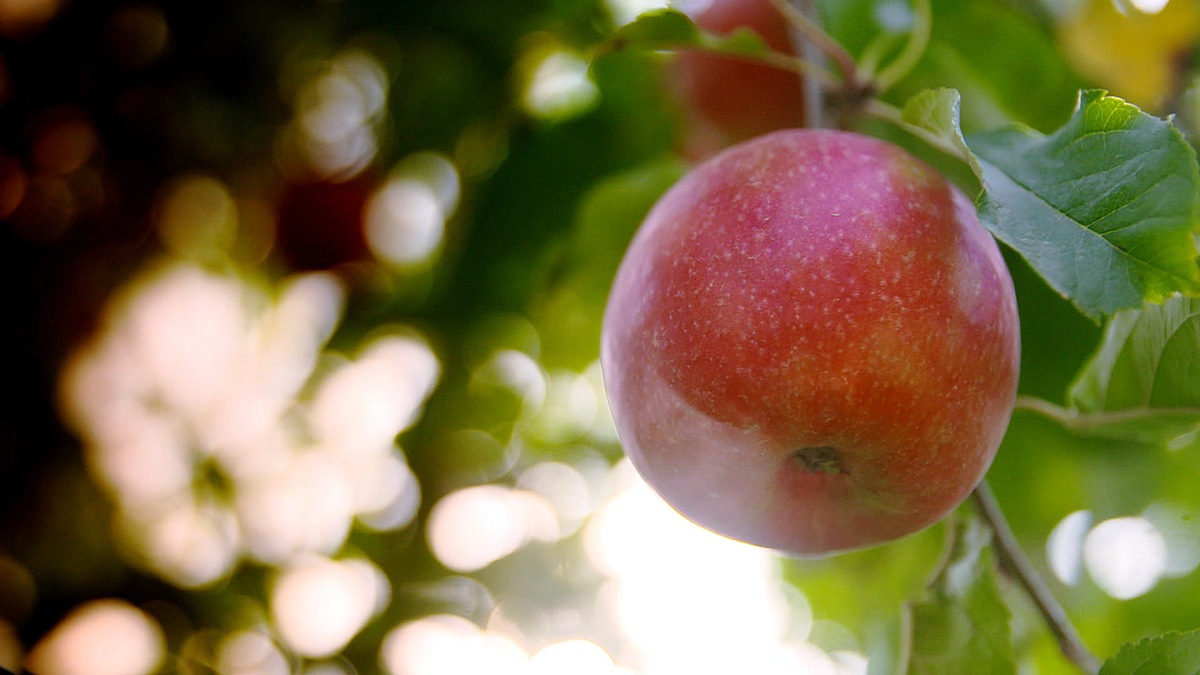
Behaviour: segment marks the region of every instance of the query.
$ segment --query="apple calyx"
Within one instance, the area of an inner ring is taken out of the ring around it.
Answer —
[[[792,458],[803,470],[814,473],[839,474],[849,473],[843,468],[841,453],[837,448],[830,446],[815,446],[798,449],[792,454]]]

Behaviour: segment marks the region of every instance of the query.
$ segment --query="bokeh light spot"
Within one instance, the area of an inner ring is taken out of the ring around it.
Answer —
[[[391,265],[412,266],[426,262],[438,248],[443,238],[446,223],[457,207],[460,194],[460,182],[458,172],[450,160],[438,153],[424,152],[409,156],[395,167],[390,176],[369,199],[364,213],[364,236],[374,256]]]
[[[386,635],[381,647],[380,658],[385,671],[393,675],[475,675],[483,673],[490,675],[525,675],[528,661],[524,650],[508,637],[496,633],[484,631],[466,619],[454,615],[441,614],[430,616],[401,625]]]
[[[575,531],[591,511],[592,505],[589,485],[580,471],[570,465],[553,461],[544,461],[533,465],[523,470],[517,481],[517,487],[539,494],[553,506],[558,516],[560,528],[564,536]]]
[[[363,559],[340,561],[314,557],[299,562],[283,570],[275,583],[271,596],[271,617],[281,637],[297,654],[310,657],[324,657],[337,653],[364,627],[369,619],[381,608],[388,594],[385,578],[373,564]]]
[[[557,519],[552,506],[541,496],[536,493],[490,484],[461,489],[445,496],[434,505],[428,521],[428,538],[430,546],[438,560],[449,569],[464,572],[479,570],[516,551],[532,540],[552,541],[558,537]]]
[[[573,675],[615,675],[619,672],[611,657],[602,647],[591,641],[582,639],[567,639],[544,646],[531,656],[529,664],[529,675],[559,675],[569,673]]]
[[[1170,0],[1125,0],[1131,3],[1135,9],[1145,14],[1159,14],[1169,4]]]
[[[166,191],[160,207],[158,229],[160,238],[167,249],[184,258],[209,256],[215,253],[227,251],[235,241],[237,229],[237,207],[227,188],[220,180],[207,176],[189,176],[175,181]]]
[[[1082,568],[1084,539],[1093,520],[1090,511],[1076,511],[1063,518],[1053,529],[1048,537],[1046,547],[1047,558],[1051,569],[1060,580],[1069,586],[1077,583]]]
[[[1167,559],[1167,546],[1164,537],[1152,523],[1142,517],[1121,517],[1103,521],[1095,526],[1087,535],[1084,541],[1084,561],[1090,576],[1104,592],[1117,599],[1126,600],[1145,594],[1155,586],[1165,571]]]
[[[146,675],[155,671],[164,658],[164,638],[160,627],[145,613],[123,600],[105,599],[90,602],[75,609],[33,647],[25,666],[31,672],[60,675]]]
[[[378,127],[383,119],[388,87],[387,75],[381,64],[371,55],[359,50],[349,50],[338,55],[322,69],[304,82],[294,94],[295,119],[281,135],[279,147],[280,167],[286,175],[295,176],[308,174],[323,178],[347,179],[357,174],[373,160],[378,149]]]
[[[521,100],[527,112],[536,117],[551,119],[560,119],[576,115],[590,109],[598,99],[599,91],[590,78],[587,61],[575,53],[556,45],[550,39],[534,40],[534,45],[523,57],[519,66],[525,77],[525,82]]]
[[[1164,502],[1154,502],[1143,511],[1142,517],[1152,523],[1163,536],[1167,546],[1167,558],[1164,576],[1171,577],[1181,577],[1191,574],[1200,564],[1200,531],[1197,527],[1197,523],[1200,518],[1196,512]]]
[[[366,204],[364,225],[366,241],[375,256],[385,262],[397,265],[412,265],[422,262],[430,256],[441,241],[446,219],[438,203],[436,195],[428,185],[411,179],[394,178],[387,180]]]
[[[620,26],[627,24],[633,21],[644,12],[667,7],[670,3],[666,0],[605,0],[605,4],[612,18],[615,25]]]
[[[127,531],[132,539],[141,539],[149,567],[177,585],[186,588],[195,588],[205,586],[225,576],[235,563],[240,547],[240,533],[233,514],[224,507],[213,504],[197,504],[189,501],[153,515],[148,520],[139,520],[138,516],[126,513]]]
[[[222,639],[217,649],[216,660],[218,672],[228,675],[287,675],[290,671],[286,658],[272,640],[263,631],[243,630],[231,634]]]

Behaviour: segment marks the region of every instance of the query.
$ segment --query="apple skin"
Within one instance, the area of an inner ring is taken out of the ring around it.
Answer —
[[[700,160],[735,143],[776,130],[802,126],[806,120],[802,79],[795,73],[747,60],[694,50],[680,52],[670,70],[670,86],[675,92],[683,111],[683,136],[681,152],[691,160]],[[788,21],[768,0],[716,0],[693,18],[698,26],[713,33],[723,35],[742,27],[753,29],[775,52],[795,54]]]
[[[966,498],[987,471],[1007,427],[1015,399],[1020,357],[1019,324],[1013,283],[995,242],[979,222],[971,202],[937,172],[895,145],[855,133],[825,130],[782,130],[739,144],[695,167],[660,199],[643,222],[618,270],[604,317],[601,358],[608,398],[626,454],[649,485],[686,518],[728,537],[800,555],[827,554],[886,542],[933,525]]]

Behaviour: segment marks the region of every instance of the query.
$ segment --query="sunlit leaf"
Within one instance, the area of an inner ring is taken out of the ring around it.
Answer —
[[[922,91],[907,101],[902,111],[903,121],[930,134],[948,149],[964,157],[978,176],[982,170],[966,142],[961,131],[961,95],[957,90],[948,88],[940,88]]]
[[[1100,675],[1193,675],[1200,671],[1200,630],[1187,633],[1171,633],[1146,639],[1124,646],[1115,656],[1104,663],[1100,671]]]
[[[748,29],[738,29],[726,35],[716,35],[702,30],[685,14],[675,9],[662,9],[644,13],[632,22],[617,29],[604,48],[608,50],[628,49],[669,50],[688,48],[700,48],[708,51],[736,56],[764,56],[772,51],[758,34]]]
[[[944,675],[948,673],[1011,674],[1016,672],[1009,622],[1010,612],[999,591],[996,570],[989,545],[992,533],[978,518],[968,516],[958,527],[950,558],[930,586],[927,598],[910,604],[909,658],[906,671],[910,675]]]
[[[1146,301],[1160,302],[1175,292],[1200,292],[1200,270],[1193,235],[1200,210],[1200,181],[1194,152],[1172,124],[1145,114],[1124,101],[1094,90],[1081,93],[1079,108],[1068,123],[1051,135],[1013,128],[972,136],[966,141],[980,160],[984,190],[979,211],[993,233],[1023,256],[1049,284],[1093,320],[1123,309],[1139,307]]]

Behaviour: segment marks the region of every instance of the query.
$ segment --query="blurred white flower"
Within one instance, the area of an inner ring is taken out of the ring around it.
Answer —
[[[227,575],[244,555],[279,565],[311,553],[333,554],[343,543],[356,517],[361,517],[375,528],[400,528],[414,516],[419,490],[394,439],[416,420],[439,375],[439,361],[424,342],[412,334],[391,334],[367,341],[354,357],[330,356],[323,351],[340,318],[345,294],[336,278],[326,274],[299,275],[272,289],[186,263],[166,263],[135,281],[111,303],[97,335],[74,355],[61,375],[63,414],[84,440],[90,470],[114,501],[123,546],[138,563],[183,588],[207,585]],[[317,375],[320,360],[337,362]]]

